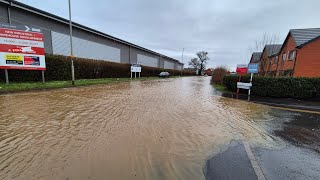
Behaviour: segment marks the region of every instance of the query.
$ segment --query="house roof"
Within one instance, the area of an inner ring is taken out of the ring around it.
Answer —
[[[300,47],[311,41],[316,38],[320,37],[320,28],[310,28],[306,29],[291,29],[290,32],[293,37],[297,47]]]
[[[271,45],[267,45],[266,44],[265,49],[267,51],[267,55],[269,56],[272,56],[279,53],[281,49],[282,45],[283,44],[269,44]]]
[[[250,63],[256,63],[260,61],[260,58],[262,54],[262,52],[253,52],[251,58]]]

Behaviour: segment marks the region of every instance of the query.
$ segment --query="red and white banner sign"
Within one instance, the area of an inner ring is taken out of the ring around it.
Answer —
[[[40,30],[37,32],[32,32],[28,26],[21,26],[4,25],[0,25],[0,69],[12,69],[35,70],[46,70],[45,58],[44,41],[44,37]],[[25,29],[20,28],[25,27]]]
[[[236,72],[239,74],[243,74],[247,73],[248,67],[248,65],[246,64],[238,64],[237,67]]]

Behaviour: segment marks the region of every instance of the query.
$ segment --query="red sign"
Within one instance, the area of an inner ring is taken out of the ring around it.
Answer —
[[[22,26],[8,25],[0,24],[0,69],[7,69],[42,70],[46,70],[45,58],[44,41],[44,37],[40,29],[35,28],[27,26]]]
[[[247,64],[238,64],[237,67],[236,72],[239,74],[243,74],[247,73],[248,69]]]
[[[1,44],[0,47],[0,52],[15,53],[31,54],[44,55],[45,55],[45,53],[44,48],[35,47],[21,46],[11,45]]]

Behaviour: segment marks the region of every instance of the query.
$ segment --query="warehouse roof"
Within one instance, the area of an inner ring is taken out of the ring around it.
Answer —
[[[306,29],[291,29],[290,32],[293,37],[297,47],[298,47],[302,46],[311,41],[315,39],[316,38],[320,37],[320,28],[310,28]]]
[[[260,61],[260,58],[262,54],[262,52],[253,52],[251,58],[250,63],[256,63]]]
[[[6,0],[0,0],[0,3],[4,3],[13,7],[15,7],[41,16],[55,20],[61,23],[68,24],[69,24],[69,20],[47,12],[28,5],[16,1]],[[139,49],[146,51],[159,56],[164,57],[168,59],[179,63],[180,64],[184,64],[180,62],[179,61],[179,60],[169,57],[153,51],[134,44],[123,40],[112,36],[107,34],[88,27],[82,25],[74,22],[72,22],[72,26],[80,29],[86,31],[90,32],[103,37],[108,38],[113,40],[127,45]]]

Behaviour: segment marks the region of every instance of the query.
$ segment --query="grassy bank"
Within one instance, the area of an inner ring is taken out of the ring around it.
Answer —
[[[213,86],[215,89],[224,93],[225,92],[230,92],[227,88],[227,87],[223,85],[213,84]]]
[[[71,85],[71,81],[50,81],[45,83],[37,82],[31,82],[15,83],[15,82],[8,84],[0,83],[0,93],[4,93],[15,92],[33,90],[55,89],[59,88],[63,88],[74,87]],[[130,80],[130,78],[113,78],[93,79],[88,79],[76,80],[75,85],[75,87],[93,85],[101,84],[118,83],[118,82],[135,81],[148,80],[159,79],[159,77],[142,77],[139,79],[134,79]],[[171,78],[176,78],[180,76],[178,76],[174,76]]]

